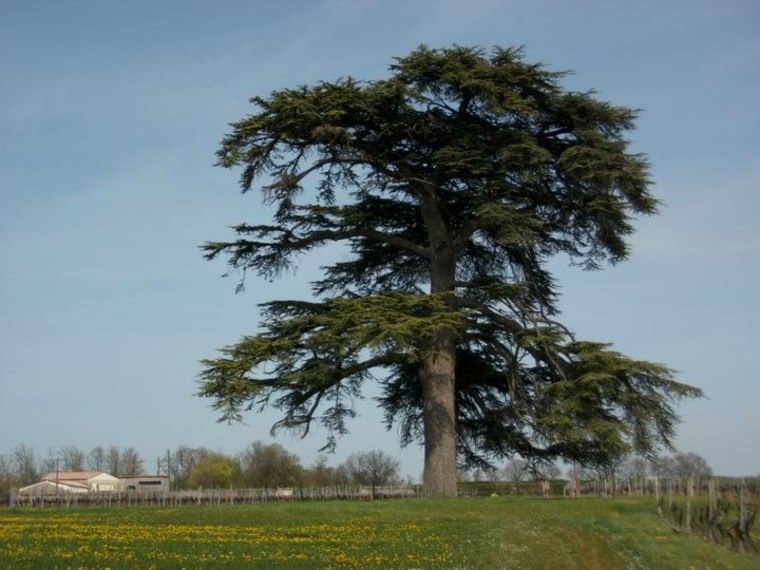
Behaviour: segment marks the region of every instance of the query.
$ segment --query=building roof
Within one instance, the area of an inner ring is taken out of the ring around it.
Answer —
[[[57,484],[53,481],[44,480],[19,489],[19,493],[26,494],[36,492],[42,493],[43,491],[58,492],[87,492],[89,489],[87,485],[70,481],[68,482],[58,482]]]
[[[66,481],[85,481],[105,473],[101,471],[81,471],[79,472],[52,472],[46,475],[41,479],[44,481],[57,481],[61,482]]]
[[[159,480],[168,479],[168,476],[164,475],[142,475],[138,476],[127,476],[119,477],[119,479],[123,481],[126,480],[154,480],[161,479]]]

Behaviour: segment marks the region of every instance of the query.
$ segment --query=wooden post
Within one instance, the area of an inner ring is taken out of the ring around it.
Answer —
[[[693,480],[690,476],[687,482],[686,497],[686,519],[685,521],[687,530],[691,531],[691,499],[693,492]]]
[[[748,527],[746,507],[745,496],[745,482],[743,477],[740,482],[739,501],[739,522],[738,526],[739,542],[739,551],[743,553],[746,552],[745,544],[747,536]]]

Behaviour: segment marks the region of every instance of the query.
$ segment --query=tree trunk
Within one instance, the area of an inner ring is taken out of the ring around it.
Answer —
[[[424,433],[425,459],[423,479],[424,490],[429,496],[457,496],[456,463],[455,388],[455,342],[451,331],[442,330],[437,332],[432,340],[432,354],[425,357],[422,372],[422,398]]]
[[[454,330],[443,328],[435,332],[429,340],[428,353],[424,356],[421,377],[425,456],[423,479],[424,490],[427,495],[457,497],[456,433],[455,410],[455,374],[456,340]],[[431,265],[431,293],[451,292],[453,300],[455,273],[455,258],[452,252],[444,251],[442,255],[435,255]]]

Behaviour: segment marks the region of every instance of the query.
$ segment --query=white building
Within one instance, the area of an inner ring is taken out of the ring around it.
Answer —
[[[119,490],[124,491],[140,491],[163,492],[169,490],[169,477],[157,475],[155,476],[143,476],[119,477]]]
[[[140,491],[164,492],[169,490],[169,478],[165,476],[139,476],[118,478],[100,471],[87,471],[83,472],[53,472],[44,476],[40,482],[19,489],[19,493],[23,495],[52,495],[76,493],[115,492]]]
[[[44,476],[40,482],[30,485],[19,490],[19,494],[32,494],[37,495],[46,494],[79,493],[114,491],[119,490],[119,479],[102,471],[85,471],[83,472],[53,472]]]

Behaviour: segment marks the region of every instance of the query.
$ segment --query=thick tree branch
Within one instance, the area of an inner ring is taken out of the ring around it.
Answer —
[[[329,381],[325,381],[303,392],[300,391],[300,386],[292,386],[292,391],[281,399],[288,408],[284,417],[273,425],[271,430],[273,434],[280,428],[292,429],[300,426],[302,430],[301,438],[306,437],[321,403],[328,391],[338,386],[344,380],[361,375],[371,369],[392,364],[400,360],[397,356],[387,353],[344,367],[337,363],[330,369],[334,376]],[[278,385],[279,389],[289,389],[276,379],[272,382],[263,379],[256,382],[265,382],[270,386]],[[300,414],[301,407],[313,399],[310,409]]]
[[[369,228],[361,228],[356,230],[358,235],[372,240],[389,244],[395,246],[408,252],[425,258],[430,259],[432,254],[430,248],[418,244],[402,237],[377,231]]]

